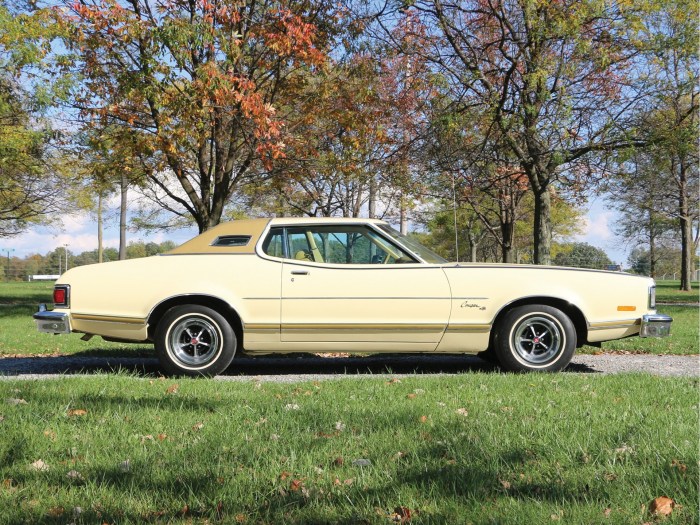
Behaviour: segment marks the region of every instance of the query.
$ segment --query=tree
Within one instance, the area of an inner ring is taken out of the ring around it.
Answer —
[[[29,224],[39,222],[49,215],[59,210],[65,181],[60,178],[61,159],[52,148],[57,139],[47,120],[41,118],[49,89],[41,83],[38,87],[34,82],[41,67],[41,61],[47,50],[45,40],[54,35],[53,29],[46,25],[46,16],[42,11],[34,17],[10,8],[4,2],[0,7],[0,237],[14,236],[23,231]]]
[[[630,66],[638,51],[633,44],[636,11],[625,4],[572,0],[556,2],[515,2],[468,0],[446,3],[439,0],[416,0],[398,5],[399,16],[416,19],[428,36],[422,55],[433,64],[454,104],[454,111],[478,111],[484,131],[481,148],[501,156],[507,153],[526,175],[534,198],[534,263],[549,264],[551,245],[551,207],[553,191],[579,191],[606,167],[593,165],[594,154],[613,151],[639,142],[625,124],[640,97],[631,86],[630,75],[636,70]]]
[[[642,116],[643,127],[650,131],[654,164],[665,186],[663,195],[675,201],[674,209],[669,210],[669,217],[677,222],[681,246],[681,278],[680,289],[690,291],[691,285],[694,253],[697,249],[700,232],[698,196],[700,189],[697,146],[700,135],[698,128],[698,112],[700,101],[698,89],[697,22],[687,15],[697,6],[693,2],[681,1],[671,3],[663,10],[649,17],[645,30],[658,37],[651,49],[654,55],[653,70],[657,84],[656,104]],[[694,225],[697,233],[693,234]]]
[[[612,263],[608,256],[603,250],[586,243],[577,242],[564,245],[560,249],[553,262],[557,265],[574,267],[600,269],[604,269]]]
[[[243,183],[270,168],[274,160],[284,156],[285,126],[291,123],[276,110],[303,87],[313,69],[324,62],[324,34],[314,21],[327,10],[325,4],[294,1],[232,2],[139,0],[117,3],[106,0],[92,0],[64,4],[64,9],[56,11],[58,20],[71,34],[63,42],[77,58],[72,72],[84,79],[75,92],[75,103],[88,126],[119,126],[126,129],[135,142],[135,150],[151,185],[150,198],[178,218],[195,220],[200,232],[220,222],[226,204]]]
[[[623,162],[621,170],[605,184],[604,188],[619,213],[619,218],[616,225],[616,232],[623,240],[624,244],[642,245],[647,246],[649,254],[648,266],[645,272],[653,278],[657,275],[656,267],[659,259],[656,247],[672,236],[675,228],[674,221],[669,218],[669,212],[674,206],[668,195],[667,177],[662,176],[652,156],[648,152],[636,151]]]

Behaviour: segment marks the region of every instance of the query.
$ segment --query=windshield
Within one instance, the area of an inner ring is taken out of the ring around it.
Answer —
[[[377,224],[380,230],[385,233],[425,261],[429,263],[438,264],[443,264],[448,262],[443,258],[419,243],[411,237],[404,235],[386,224]]]

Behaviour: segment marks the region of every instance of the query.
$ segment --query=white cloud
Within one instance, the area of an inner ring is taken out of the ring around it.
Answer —
[[[595,240],[600,240],[607,241],[613,237],[613,233],[610,227],[610,221],[614,216],[614,212],[606,211],[587,215],[584,219],[584,232],[582,236],[584,239]]]

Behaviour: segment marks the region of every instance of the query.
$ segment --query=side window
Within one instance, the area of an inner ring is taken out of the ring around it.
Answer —
[[[294,229],[288,229],[289,257],[298,260],[314,261],[311,247],[305,230],[296,228]]]
[[[281,258],[284,257],[283,240],[283,228],[272,228],[264,242],[262,247],[264,253],[273,257],[277,257]]]
[[[271,229],[262,245],[263,252],[273,257],[283,258],[320,263],[339,264],[396,264],[416,262],[415,258],[401,248],[365,226],[349,225],[339,225],[337,226],[303,226],[287,228],[286,236],[288,244],[286,252],[284,244],[285,240],[284,229],[280,227]]]
[[[307,231],[310,235],[312,243],[310,247],[312,256],[310,260],[335,264],[391,264],[411,262],[416,262],[411,256],[379,235],[364,226],[341,225],[337,226],[329,226],[309,227]]]

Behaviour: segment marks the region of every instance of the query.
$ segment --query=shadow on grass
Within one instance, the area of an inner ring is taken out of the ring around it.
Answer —
[[[305,375],[309,374],[358,376],[380,374],[458,374],[472,372],[499,373],[500,368],[475,356],[433,355],[383,355],[379,356],[326,358],[308,354],[290,356],[276,357],[236,357],[233,363],[221,376],[228,377],[253,377],[263,375]],[[13,357],[0,359],[0,376],[19,376],[35,374],[91,374],[124,372],[141,376],[161,375],[158,361],[152,354],[144,348],[137,355],[126,357],[124,351],[113,351],[113,355],[105,355],[101,352],[92,350],[83,353],[65,356],[31,357]],[[585,365],[572,363],[565,371],[579,373],[592,373],[597,371]]]

